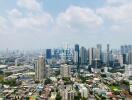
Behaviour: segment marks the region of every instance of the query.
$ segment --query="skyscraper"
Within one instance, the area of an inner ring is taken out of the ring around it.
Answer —
[[[77,69],[78,73],[79,71],[80,67],[79,69],[80,61],[79,54],[80,50],[79,49],[79,45],[77,43],[75,46],[75,50],[77,57],[77,61],[78,59],[77,64]]]
[[[75,51],[79,52],[79,45],[77,43],[75,46]]]
[[[46,49],[46,59],[51,59],[52,58],[51,49]]]
[[[77,53],[74,49],[73,54],[73,58],[74,64],[78,65],[78,51]]]
[[[97,58],[98,60],[102,60],[102,45],[101,44],[97,44]]]
[[[88,52],[89,54],[88,53],[89,57],[89,64],[92,65],[96,57],[96,49],[94,48],[89,48]]]
[[[109,67],[109,52],[110,54],[109,44],[107,44],[107,67]]]
[[[87,51],[85,47],[81,47],[80,52],[80,58],[81,62],[80,60],[81,65],[87,64],[87,57],[88,59],[87,55]]]
[[[130,52],[131,50],[132,52],[132,45],[122,45],[121,48],[121,54],[126,54]]]
[[[35,61],[35,80],[42,81],[44,79],[45,75],[45,60],[43,56],[39,56],[38,60]]]
[[[132,52],[129,52],[128,55],[128,64],[132,64]]]

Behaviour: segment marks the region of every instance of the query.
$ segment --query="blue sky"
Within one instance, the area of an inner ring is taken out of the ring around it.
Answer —
[[[132,26],[132,0],[1,0],[0,3],[0,46],[2,50],[7,48],[12,49],[30,49],[51,48],[58,47],[66,43],[73,45],[76,43],[78,43],[83,46],[90,47],[94,46],[99,43],[103,44],[105,47],[107,43],[110,43],[113,48],[117,48],[123,44],[131,44],[132,30],[131,26]]]
[[[94,9],[102,5],[103,5],[104,1],[103,3],[104,0],[82,0],[84,1],[80,0],[45,0],[43,3],[44,6],[43,6],[45,10],[49,12],[54,15],[56,15],[61,12],[64,11],[65,11],[65,8],[66,10],[69,6],[74,5],[82,7],[89,7]]]

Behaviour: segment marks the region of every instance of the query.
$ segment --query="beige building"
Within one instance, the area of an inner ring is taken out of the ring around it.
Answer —
[[[62,77],[70,77],[71,75],[71,67],[69,65],[65,64],[63,65],[61,65],[60,69],[60,73]]]
[[[42,81],[44,79],[45,75],[45,60],[43,56],[39,56],[38,60],[35,61],[35,80]]]

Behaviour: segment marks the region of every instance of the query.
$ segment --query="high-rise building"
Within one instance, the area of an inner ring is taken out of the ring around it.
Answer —
[[[96,58],[96,48],[89,48],[88,52],[89,58],[89,63],[91,66]]]
[[[127,54],[122,54],[123,60],[123,64],[127,64]]]
[[[128,53],[131,52],[132,52],[132,45],[128,45]]]
[[[75,46],[75,51],[79,52],[79,45],[77,43]]]
[[[102,55],[102,62],[105,64],[107,64],[107,52],[103,52]]]
[[[127,77],[132,76],[132,65],[126,65],[125,68],[125,74]]]
[[[100,49],[96,48],[96,60],[100,61],[101,59],[101,54]]]
[[[109,60],[110,48],[109,44],[107,44],[107,67],[109,67]]]
[[[18,66],[18,59],[16,57],[15,62],[15,66]]]
[[[98,51],[97,55],[98,53],[97,58],[98,60],[102,60],[102,45],[101,44],[97,44],[97,49]]]
[[[35,61],[35,80],[42,81],[45,77],[45,60],[43,56],[39,56],[38,60]]]
[[[123,66],[123,55],[119,54],[117,55],[117,59],[120,65]]]
[[[46,49],[46,59],[51,59],[52,57],[51,49]]]
[[[129,52],[128,55],[128,64],[132,64],[132,52]]]
[[[53,71],[51,67],[49,66],[51,65],[46,65],[45,69],[46,73],[45,77],[50,77],[51,76]]]
[[[80,52],[80,58],[81,62],[80,60],[81,65],[87,64],[87,57],[88,59],[87,55],[87,51],[85,47],[81,47]]]
[[[121,48],[121,54],[125,54],[128,53],[128,46],[126,45],[122,45]]]
[[[78,52],[77,51],[73,51],[73,58],[74,64],[78,65],[78,61],[79,57],[78,56]]]
[[[60,69],[60,73],[62,77],[70,77],[71,75],[71,67],[69,65],[65,64],[63,65],[61,65]]]
[[[77,61],[76,63],[77,67],[77,71],[79,72],[80,68],[79,69],[80,65],[79,67],[80,63],[80,59],[79,55],[80,55],[79,45],[77,43],[75,46],[75,53]]]
[[[132,45],[122,45],[121,48],[121,54],[127,54],[132,51]]]

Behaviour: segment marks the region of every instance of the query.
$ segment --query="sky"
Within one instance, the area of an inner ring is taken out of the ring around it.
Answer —
[[[132,23],[132,0],[0,0],[0,50],[8,48],[9,49],[27,49],[25,50],[52,48],[61,46],[66,43],[72,45],[77,43],[81,45],[81,46],[90,47],[96,46],[96,44],[102,44],[105,48],[108,42],[112,48],[118,48],[122,45],[127,44],[132,44],[132,27],[131,29]]]

